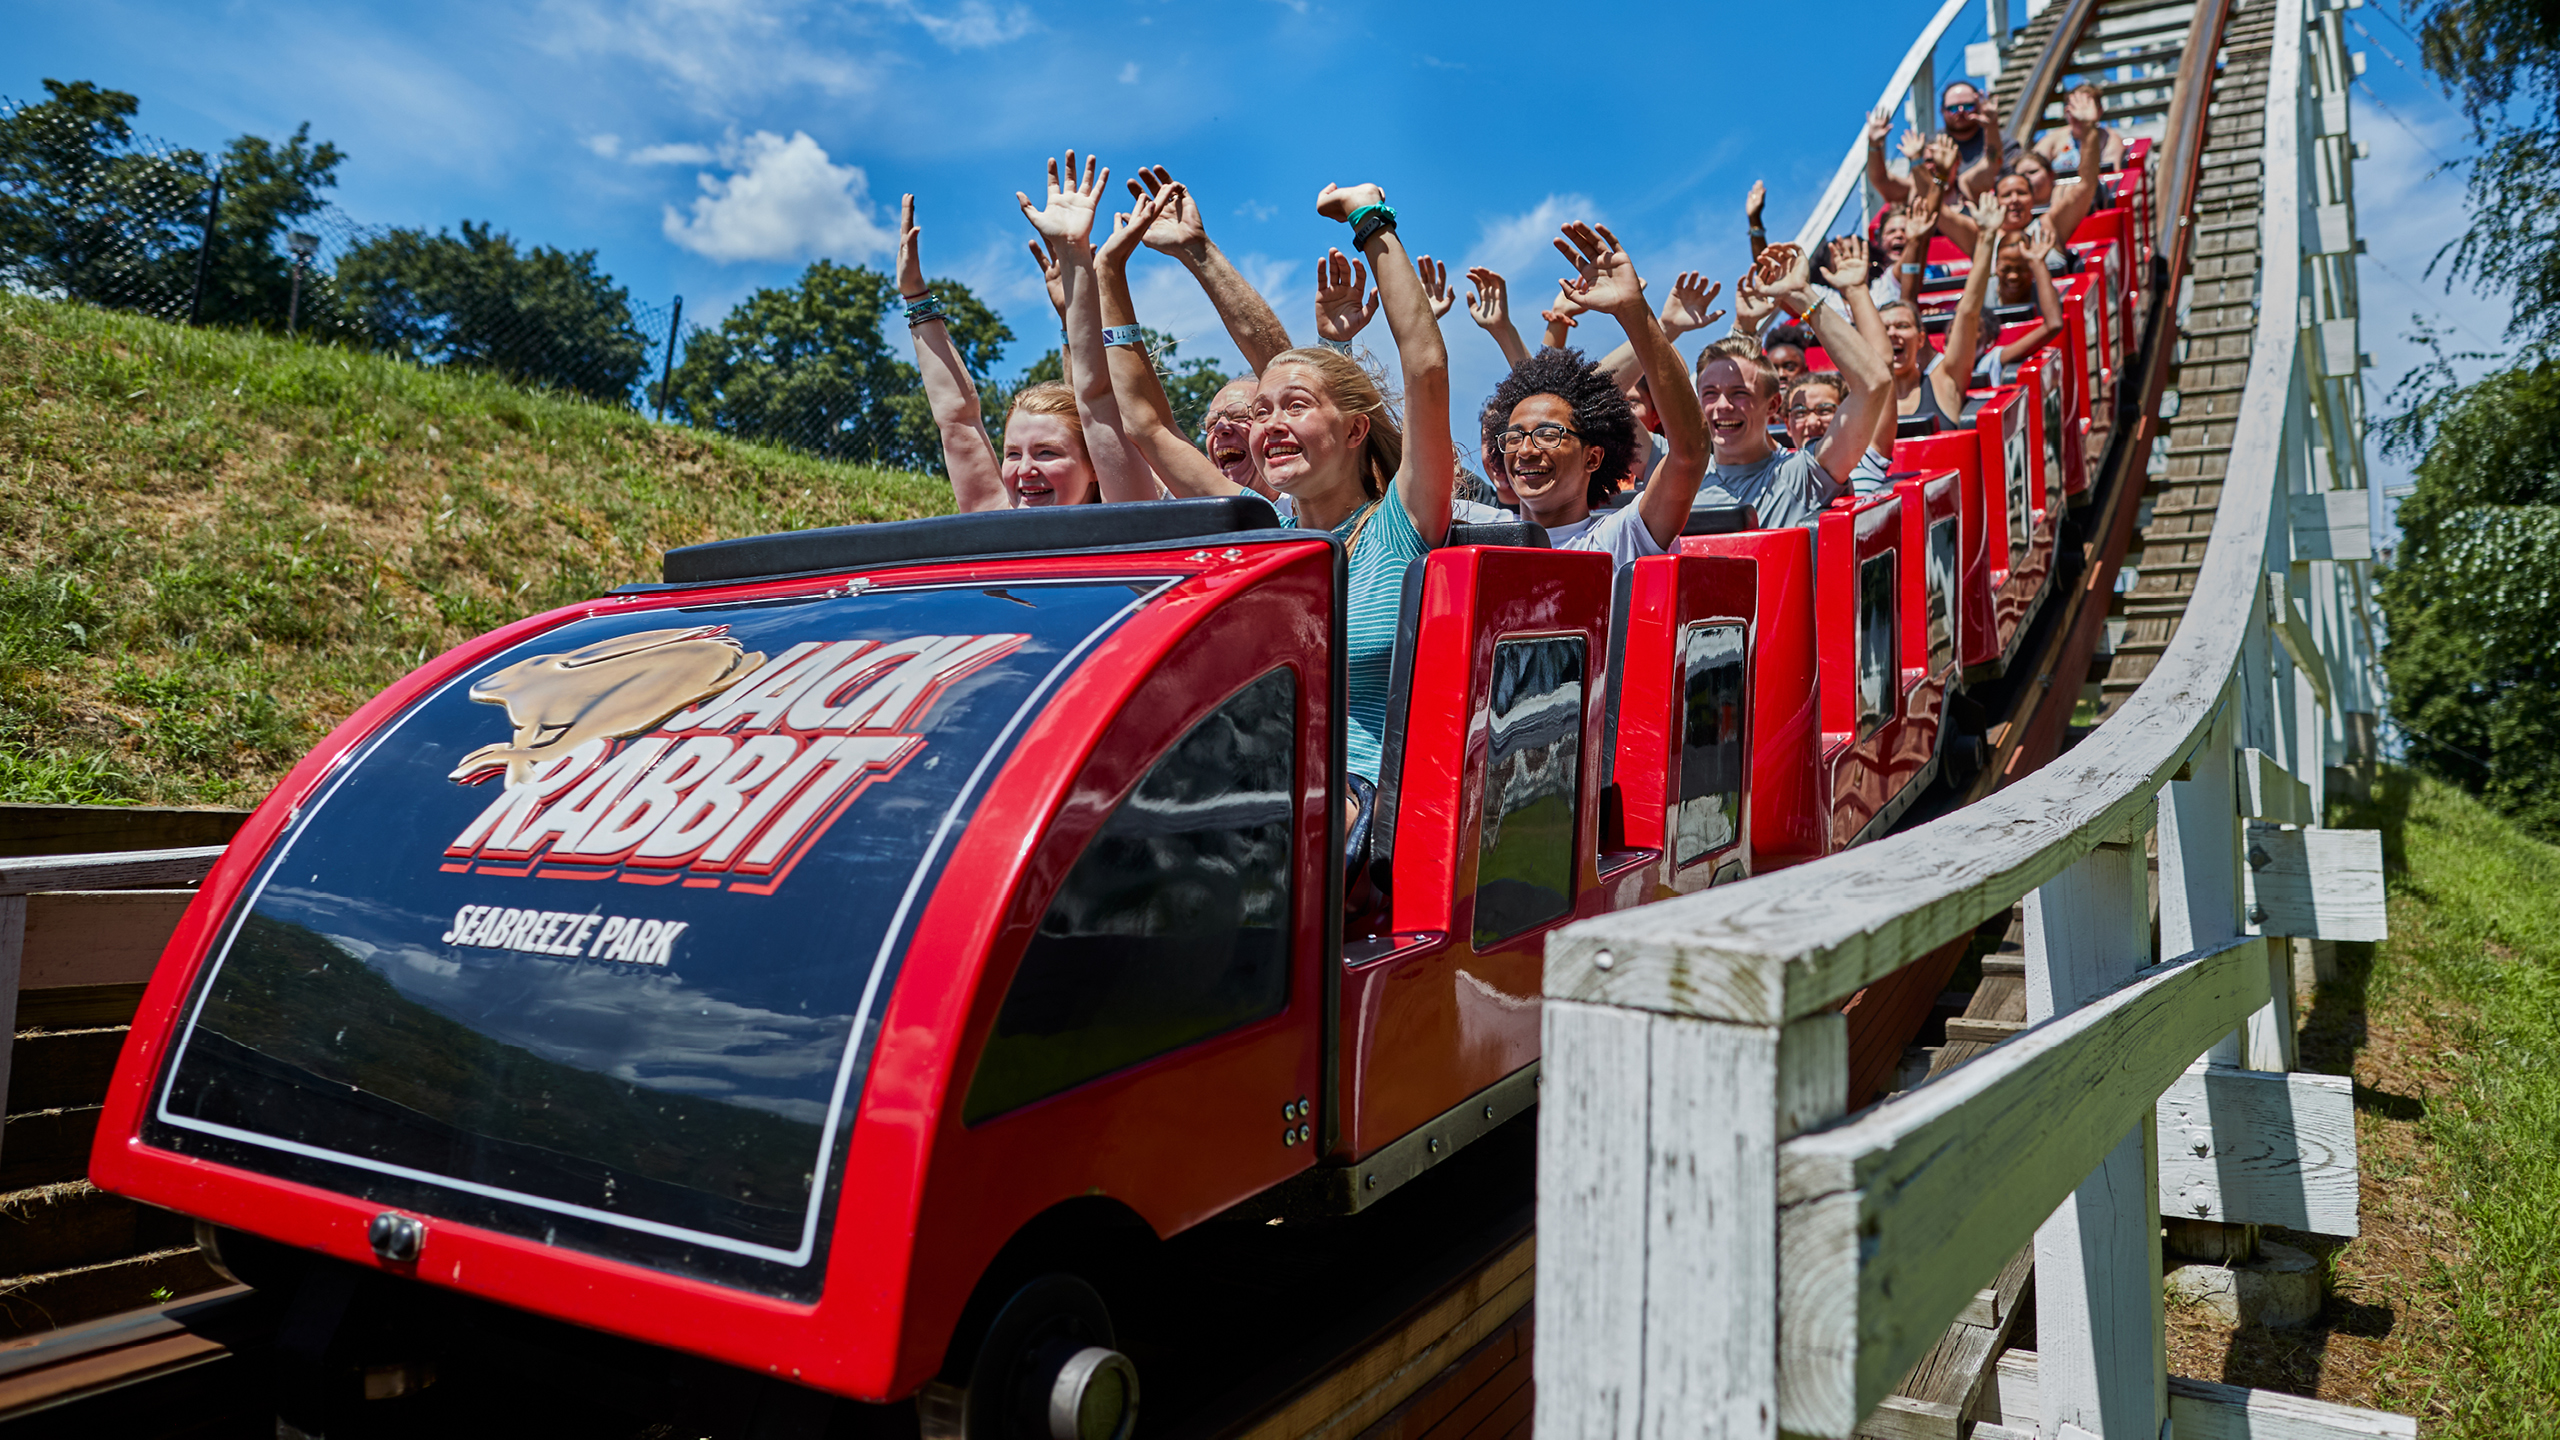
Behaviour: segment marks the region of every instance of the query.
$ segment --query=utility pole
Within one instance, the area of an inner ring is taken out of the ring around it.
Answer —
[[[672,362],[679,337],[683,300],[680,294],[674,300],[665,351],[662,360],[662,380],[656,399],[656,420],[663,421],[668,391],[671,383]]]
[[[200,234],[199,250],[195,270],[188,321],[191,326],[201,324],[201,312],[208,275],[210,258],[216,241],[216,227],[222,192],[222,178],[218,168],[214,174],[204,222]]]
[[[287,338],[292,338],[297,328],[299,292],[304,271],[319,246],[319,237],[311,233],[295,231],[288,235],[288,248],[295,257],[292,271],[288,315]]]

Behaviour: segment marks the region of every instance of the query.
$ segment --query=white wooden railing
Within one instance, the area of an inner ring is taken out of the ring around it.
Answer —
[[[2035,775],[1938,821],[1813,864],[1566,928],[1548,947],[1539,1163],[1536,1427],[1541,1440],[1853,1434],[2008,1259],[2032,1241],[2037,1264],[2035,1359],[2002,1366],[2003,1425],[2051,1436],[2179,1436],[2413,1433],[2397,1418],[2167,1379],[2162,1325],[2161,1198],[2183,1216],[2354,1233],[2352,1131],[2341,1086],[2290,1076],[2294,938],[2379,938],[2379,837],[2320,827],[2331,722],[2343,694],[2370,695],[2369,631],[2344,622],[2364,577],[2296,542],[2303,509],[2362,476],[2344,461],[2343,398],[2303,330],[2354,313],[2323,230],[2346,140],[2335,17],[2307,20],[2304,0],[2280,0],[2266,110],[2259,316],[2217,521],[2185,618],[2157,668],[2115,716]],[[1848,1116],[1844,999],[2023,901],[2031,1026],[1966,1065]],[[2154,945],[2147,855],[2156,849],[2159,904]],[[2311,621],[2294,604],[2305,592],[2326,598]]]

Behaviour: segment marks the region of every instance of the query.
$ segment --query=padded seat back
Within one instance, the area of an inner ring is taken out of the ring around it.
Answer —
[[[825,528],[703,543],[666,551],[661,569],[666,583],[697,584],[869,568],[940,559],[1031,552],[1103,550],[1279,527],[1277,512],[1257,495],[1233,497],[1028,508]]]

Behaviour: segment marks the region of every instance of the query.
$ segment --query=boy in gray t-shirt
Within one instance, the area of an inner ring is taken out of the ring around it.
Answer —
[[[1750,504],[1764,529],[1811,524],[1855,473],[1890,399],[1891,376],[1883,357],[1861,337],[1856,322],[1814,299],[1806,256],[1793,245],[1772,245],[1763,251],[1753,273],[1740,282],[1744,301],[1762,300],[1810,326],[1839,371],[1844,393],[1827,432],[1800,450],[1779,451],[1767,434],[1781,401],[1776,373],[1760,358],[1757,343],[1747,335],[1735,335],[1709,346],[1698,372],[1698,388],[1714,456],[1695,503],[1699,508]],[[1865,290],[1867,261],[1865,241],[1853,237],[1833,242],[1830,260],[1831,281],[1845,294],[1853,312],[1873,305]]]

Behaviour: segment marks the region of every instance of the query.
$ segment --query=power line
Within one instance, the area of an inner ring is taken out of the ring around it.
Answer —
[[[2449,171],[2456,167],[2456,162],[2445,157],[2390,106],[2385,103],[2365,80],[2360,77],[2355,82],[2367,95],[2374,105],[2390,118],[2440,162],[2442,168]]]

